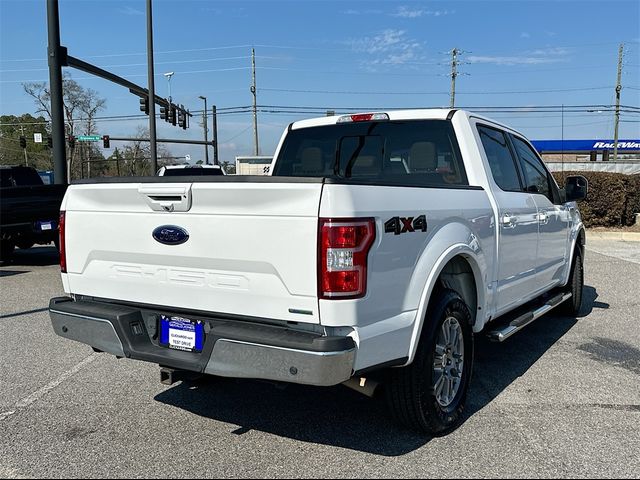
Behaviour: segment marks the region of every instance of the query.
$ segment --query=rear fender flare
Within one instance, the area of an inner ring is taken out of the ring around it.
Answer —
[[[415,356],[423,325],[426,320],[426,313],[432,293],[442,271],[449,261],[458,256],[464,258],[471,267],[476,285],[477,301],[477,309],[471,315],[474,322],[472,326],[474,331],[482,329],[484,322],[484,316],[486,312],[486,300],[484,281],[487,271],[482,252],[474,249],[467,243],[456,243],[445,250],[439,257],[431,269],[426,281],[423,285],[419,306],[415,317],[406,365],[412,363]]]

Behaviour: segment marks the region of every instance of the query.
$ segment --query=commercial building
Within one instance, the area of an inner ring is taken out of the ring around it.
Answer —
[[[236,168],[236,175],[270,175],[270,168],[273,158],[272,156],[236,156],[235,160]]]
[[[629,174],[640,173],[640,139],[626,139],[618,141],[617,161],[613,162],[614,140],[535,140],[531,142],[536,148],[551,171],[569,170],[590,171],[603,171],[625,173]]]

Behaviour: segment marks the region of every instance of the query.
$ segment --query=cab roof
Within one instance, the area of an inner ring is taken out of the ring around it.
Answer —
[[[500,122],[476,113],[465,110],[451,109],[414,109],[356,112],[331,116],[319,117],[298,121],[291,124],[291,130],[321,126],[334,125],[338,123],[340,118],[352,115],[359,115],[367,113],[383,113],[388,115],[389,121],[400,120],[445,120],[454,116],[452,115],[464,115],[468,118],[472,117],[486,121],[510,131],[517,133],[522,136],[525,136],[516,130]]]

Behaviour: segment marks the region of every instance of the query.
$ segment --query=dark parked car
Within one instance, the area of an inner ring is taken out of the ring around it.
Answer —
[[[35,168],[22,166],[0,166],[0,262],[9,260],[16,246],[22,249],[29,248],[35,244],[48,244],[52,242],[58,245],[58,227],[60,206],[66,190],[67,185],[45,185]]]

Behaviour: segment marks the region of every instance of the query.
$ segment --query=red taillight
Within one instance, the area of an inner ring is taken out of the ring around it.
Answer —
[[[61,211],[59,218],[59,250],[61,273],[67,273],[66,258],[65,232],[65,211]]]
[[[319,297],[325,299],[335,299],[358,298],[366,295],[367,265],[368,253],[375,239],[375,220],[371,218],[345,219],[331,219],[321,218],[319,222],[318,283]]]

